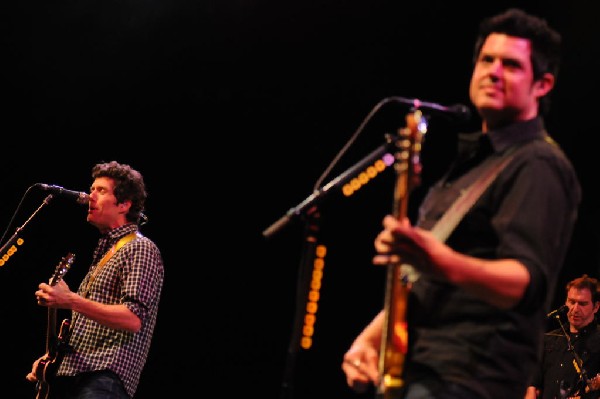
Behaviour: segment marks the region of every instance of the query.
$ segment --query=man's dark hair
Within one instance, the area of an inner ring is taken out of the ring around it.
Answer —
[[[600,302],[600,287],[596,278],[589,277],[586,273],[580,277],[570,281],[566,285],[566,290],[567,294],[571,288],[582,289],[588,289],[592,295],[592,299],[594,303]]]
[[[481,22],[474,50],[473,61],[476,62],[484,42],[491,33],[500,33],[529,40],[532,46],[531,59],[534,80],[538,80],[546,73],[551,73],[557,79],[560,67],[562,38],[558,32],[549,26],[546,20],[516,8],[510,8],[502,13],[485,19]],[[548,113],[551,101],[547,95],[540,99],[540,113],[544,115]]]
[[[107,177],[114,180],[114,194],[119,204],[127,200],[131,200],[131,206],[126,216],[127,220],[131,222],[139,223],[144,207],[147,194],[142,174],[127,164],[121,164],[115,161],[96,164],[92,169],[92,176],[94,179],[102,177]]]

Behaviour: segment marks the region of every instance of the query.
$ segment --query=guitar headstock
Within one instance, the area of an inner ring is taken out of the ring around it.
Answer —
[[[420,110],[416,110],[406,115],[406,127],[403,131],[403,134],[410,140],[409,157],[409,164],[411,181],[409,182],[411,190],[419,185],[420,185],[421,179],[422,163],[421,165],[421,152],[422,146],[427,129],[427,124],[425,118]]]
[[[394,213],[397,217],[406,216],[407,196],[421,183],[421,172],[422,168],[421,159],[421,150],[425,135],[427,131],[427,122],[421,111],[417,109],[406,115],[406,126],[400,129],[396,142],[395,167],[398,180],[396,187],[394,198],[394,202],[395,208]]]
[[[50,280],[50,285],[54,285],[60,281],[71,267],[75,259],[75,254],[69,252],[66,256],[64,256],[56,267],[53,275]]]

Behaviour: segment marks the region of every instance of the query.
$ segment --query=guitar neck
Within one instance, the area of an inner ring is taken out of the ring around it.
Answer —
[[[46,341],[46,353],[52,356],[55,356],[57,352],[58,340],[56,323],[57,309],[52,307],[48,307]],[[53,275],[50,280],[50,285],[54,286],[59,283],[70,268],[75,258],[75,254],[69,253],[64,257],[63,257],[57,266]]]
[[[57,337],[56,320],[57,312],[56,308],[48,308],[47,322],[46,345],[46,352],[51,355],[56,355]]]

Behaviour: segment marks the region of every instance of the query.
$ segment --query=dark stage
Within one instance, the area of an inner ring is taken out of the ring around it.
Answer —
[[[34,293],[38,284],[50,277],[57,263],[69,251],[78,256],[64,280],[75,290],[88,267],[98,232],[85,222],[85,208],[69,198],[55,197],[37,211],[48,193],[32,187],[35,183],[56,184],[72,190],[88,191],[94,163],[113,160],[131,164],[144,174],[149,193],[146,212],[150,222],[141,229],[160,246],[166,266],[165,284],[153,346],[136,397],[149,398],[163,392],[174,398],[218,396],[309,399],[373,397],[370,393],[356,395],[347,388],[340,365],[345,349],[383,303],[384,271],[372,265],[373,241],[384,215],[391,212],[394,177],[392,168],[385,169],[348,198],[336,189],[318,200],[319,243],[327,247],[312,349],[300,350],[295,361],[292,389],[282,389],[296,305],[296,287],[304,254],[305,220],[296,217],[267,239],[262,232],[311,195],[319,178],[379,101],[394,95],[442,104],[468,104],[471,53],[479,19],[521,2],[472,3],[429,0],[412,4],[390,1],[311,2],[151,0],[147,2],[77,1],[38,1],[4,2],[0,7],[2,58],[2,132],[0,222],[5,241],[18,231],[24,241],[0,269],[0,283],[3,356],[0,379],[5,396],[16,399],[34,398],[34,387],[24,379],[33,360],[45,350],[46,309],[36,305]],[[526,1],[526,9],[547,18],[563,35],[565,57],[546,127],[573,161],[585,190],[579,221],[557,292],[557,303],[562,300],[564,282],[583,273],[598,277],[598,216],[594,138],[590,136],[600,129],[592,96],[599,92],[598,26],[591,2]],[[410,197],[411,210],[416,207],[425,189],[447,166],[457,131],[477,125],[476,118],[464,124],[433,114],[423,149],[423,182]],[[408,107],[395,103],[382,106],[322,183],[330,182],[384,143],[386,135],[403,126]]]

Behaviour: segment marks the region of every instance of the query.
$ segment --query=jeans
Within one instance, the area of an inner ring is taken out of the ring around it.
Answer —
[[[109,370],[96,371],[83,373],[74,376],[62,376],[56,377],[49,390],[50,398],[63,399],[131,399],[126,392],[120,379],[116,374]]]

